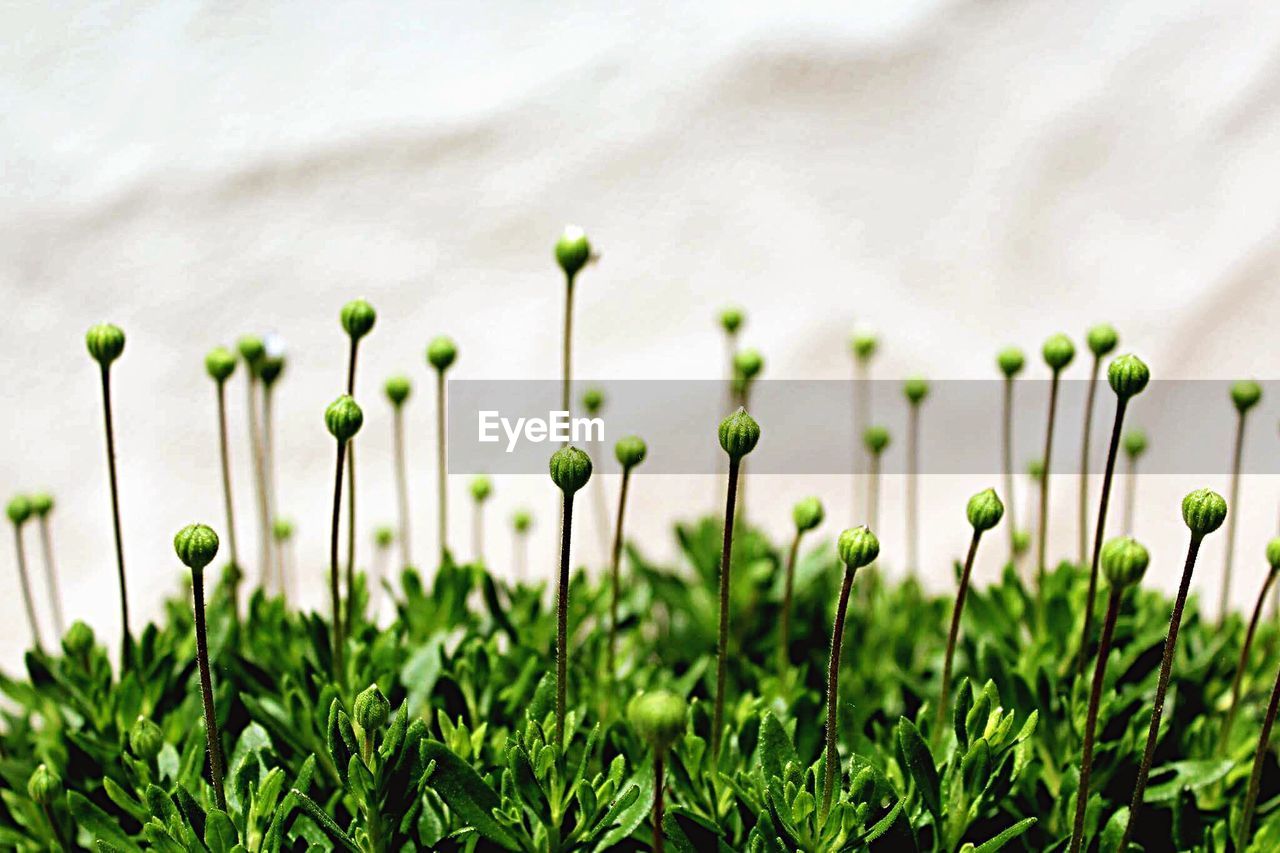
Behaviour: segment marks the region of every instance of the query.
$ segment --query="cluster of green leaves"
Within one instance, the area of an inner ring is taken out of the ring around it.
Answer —
[[[343,673],[334,678],[328,621],[257,592],[237,615],[224,582],[210,596],[209,629],[216,711],[227,761],[227,809],[218,809],[209,783],[189,598],[176,597],[141,635],[123,675],[85,625],[74,626],[56,653],[27,652],[24,677],[1,676],[0,847],[24,851],[55,849],[243,851],[318,850],[587,851],[648,849],[655,790],[654,755],[627,722],[628,700],[658,687],[689,698],[688,726],[665,760],[665,844],[678,851],[1061,850],[1070,832],[1089,682],[1075,673],[1088,573],[1064,563],[1033,591],[1012,567],[971,591],[956,657],[957,681],[945,731],[933,727],[951,598],[928,595],[914,582],[889,583],[874,567],[859,575],[849,610],[838,732],[842,764],[830,810],[822,811],[825,664],[841,568],[829,544],[804,553],[797,566],[792,637],[785,665],[777,647],[783,554],[760,531],[742,525],[734,542],[728,707],[720,755],[710,753],[720,526],[710,519],[677,527],[680,564],[661,566],[633,545],[626,552],[617,671],[605,671],[609,589],[585,570],[574,573],[570,593],[569,718],[565,744],[554,743],[552,663],[556,626],[547,586],[509,585],[480,566],[445,563],[429,579],[407,568],[393,591],[396,614],[384,625],[357,615],[347,643]],[[1273,623],[1262,627],[1244,679],[1244,704],[1225,750],[1217,741],[1244,628],[1234,616],[1221,628],[1200,618],[1193,600],[1185,618],[1156,764],[1136,840],[1148,849],[1228,850],[1228,824],[1241,805],[1280,636]],[[1161,594],[1137,588],[1127,594],[1106,675],[1087,835],[1097,850],[1117,849],[1145,733],[1171,602]],[[1280,847],[1280,765],[1268,758],[1253,848]],[[390,700],[391,713],[362,729],[355,698],[373,685]],[[61,780],[54,790],[27,785],[41,763]],[[140,717],[161,737],[138,737]]]

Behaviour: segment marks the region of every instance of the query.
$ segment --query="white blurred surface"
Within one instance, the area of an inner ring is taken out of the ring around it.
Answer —
[[[137,623],[182,581],[170,543],[174,530],[195,519],[222,524],[211,386],[201,367],[205,350],[247,331],[278,331],[290,348],[279,396],[281,511],[297,520],[307,602],[323,603],[332,445],[320,414],[341,387],[345,342],[336,318],[343,301],[362,294],[380,309],[378,326],[362,350],[361,547],[367,557],[372,526],[394,518],[384,377],[403,370],[418,382],[409,410],[416,553],[426,556],[434,545],[432,414],[422,353],[429,336],[448,331],[461,345],[455,377],[557,377],[562,285],[549,249],[566,220],[585,225],[604,256],[578,287],[577,377],[717,377],[723,352],[713,317],[729,301],[748,308],[744,342],[766,353],[768,377],[847,377],[846,336],[856,321],[883,331],[877,376],[990,377],[995,348],[1015,342],[1034,352],[1045,335],[1110,320],[1160,378],[1273,377],[1278,358],[1280,6],[1259,2],[912,2],[859,4],[197,3],[4,4],[6,43],[0,51],[0,152],[6,190],[0,197],[0,365],[7,411],[0,477],[5,493],[46,487],[59,497],[54,524],[69,618],[83,618],[114,638],[118,619],[96,371],[82,347],[85,328],[105,319],[125,327],[129,345],[114,371],[127,560]],[[670,520],[707,508],[714,485],[675,478],[638,480],[628,527],[652,552],[671,555]],[[1152,583],[1175,585],[1184,540],[1176,500],[1201,482],[1169,477],[1144,481],[1137,534],[1153,547]],[[929,477],[925,482],[924,566],[939,584],[966,540],[962,499],[988,483]],[[851,522],[847,477],[776,480],[752,492],[753,512],[779,534],[789,529],[789,504],[809,492],[828,497],[827,537]],[[1251,599],[1276,514],[1276,482],[1256,476],[1243,484],[1236,601]],[[537,516],[532,568],[549,573],[556,505],[550,482],[530,476],[496,483],[490,531],[527,503]],[[241,551],[256,554],[241,385],[230,390]],[[28,640],[11,558],[2,563],[0,661],[11,667]],[[1074,480],[1056,482],[1054,552],[1074,553]],[[888,482],[881,516],[888,565],[901,547],[900,482]],[[1197,586],[1216,597],[1222,537],[1204,548]],[[453,540],[466,555],[465,479],[453,480]],[[594,520],[581,527],[580,556],[600,553]],[[506,566],[509,537],[493,533],[490,562]],[[1274,453],[1275,422],[1252,428]],[[978,573],[994,573],[1002,549],[990,548]]]

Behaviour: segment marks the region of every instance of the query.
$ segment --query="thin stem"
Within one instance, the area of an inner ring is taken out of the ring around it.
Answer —
[[[1092,766],[1096,726],[1106,667],[1123,591],[1113,586],[1104,621],[1098,656],[1096,661],[1086,720],[1073,830],[1069,849],[1071,853],[1079,853],[1082,845]],[[1119,849],[1128,849],[1123,845]]]
[[[346,442],[339,441],[337,445],[336,468],[330,544],[330,590],[332,617],[333,647],[333,660],[335,679],[341,682],[343,670],[342,662],[344,642],[339,587],[339,564],[338,557],[342,494],[343,470],[346,448]]]
[[[116,466],[116,458],[110,389],[109,368],[103,364],[101,371],[101,381],[104,409],[104,419],[116,556],[118,582],[120,589],[120,597],[123,647],[122,664],[126,667],[131,666],[133,641],[130,629],[127,588],[125,572],[119,504],[119,493]]]
[[[620,489],[616,521],[611,552],[611,584],[610,625],[607,654],[607,669],[612,679],[615,669],[617,635],[618,631],[618,610],[620,594],[620,560],[622,551],[625,510],[631,472],[631,467],[624,467]]]
[[[611,536],[608,505],[604,478],[603,477],[591,488],[594,502],[594,515],[601,551],[605,554],[609,553]]]
[[[347,465],[348,470],[347,491],[348,505],[347,524],[346,577],[346,604],[344,634],[349,634],[354,630],[355,600],[356,596],[355,583],[356,513],[356,459],[354,439],[348,441],[347,454],[348,458]],[[358,339],[353,337],[351,341],[347,377],[347,395],[354,398],[358,347]]]
[[[269,574],[270,560],[271,536],[262,433],[260,423],[258,386],[259,380],[250,368],[248,372],[248,414],[252,463],[255,484],[259,526],[260,544],[259,584],[264,586]]]
[[[562,410],[571,414],[572,344],[572,328],[574,284],[575,280],[573,275],[566,275],[566,293],[564,317],[562,365],[563,372],[562,385]]]
[[[1009,562],[1013,563],[1017,557],[1015,546],[1015,537],[1018,529],[1016,519],[1015,506],[1013,434],[1014,378],[1008,375],[1004,383],[1002,429],[1002,445],[1005,492],[1007,499],[1006,506],[1009,553]]]
[[[1086,394],[1079,473],[1078,518],[1078,564],[1082,566],[1086,559],[1088,543],[1088,480],[1092,422],[1097,389],[1100,358],[1095,356],[1093,361]],[[1113,444],[1117,439],[1113,438]]]
[[[60,637],[65,634],[65,628],[59,586],[53,552],[51,531],[48,516],[43,514],[39,519],[40,534],[47,586],[56,631]]]
[[[570,551],[573,505],[573,492],[563,494],[562,511],[562,537],[556,601],[557,615],[556,664],[557,668],[556,701],[555,743],[558,750],[563,750],[567,697],[567,622],[570,562]]]
[[[866,453],[863,441],[866,428],[870,422],[870,398],[868,382],[868,370],[866,364],[860,359],[855,358],[854,373],[854,478],[853,500],[854,516],[858,514],[856,510],[857,484],[857,475],[862,472]]]
[[[203,578],[203,569],[192,569],[192,580],[197,656],[209,757],[210,770],[217,806],[225,812],[227,805],[223,782],[223,759],[215,712],[207,643]]]
[[[1165,642],[1148,735],[1137,777],[1129,811],[1129,818],[1119,850],[1126,850],[1143,803],[1148,777],[1154,757],[1163,707],[1168,687],[1180,624],[1196,559],[1202,538],[1193,534],[1190,540],[1186,559]]]
[[[1237,849],[1244,850],[1248,845],[1252,832],[1252,826],[1264,762],[1270,753],[1270,738],[1280,704],[1280,672],[1278,672],[1265,716],[1253,762],[1250,780],[1241,817]]]
[[[783,678],[790,664],[790,658],[789,654],[791,621],[793,603],[794,575],[799,546],[803,531],[797,529],[788,552],[784,580],[784,587],[780,627],[779,652],[779,679]]]
[[[43,653],[43,645],[34,607],[27,569],[21,525],[14,523],[14,529],[18,570],[21,589],[28,620],[34,643],[37,650]]]
[[[1238,708],[1238,704],[1243,677],[1247,664],[1250,651],[1265,603],[1266,596],[1274,581],[1277,573],[1273,570],[1268,572],[1259,593],[1246,633],[1232,685],[1230,706],[1224,721],[1217,754],[1222,755],[1228,751],[1231,733]]]
[[[446,458],[445,417],[445,382],[443,370],[437,370],[437,402],[436,411],[438,522],[438,540],[441,564],[445,560],[448,553],[447,534],[447,481]]]
[[[274,443],[274,401],[273,386],[263,382],[263,475],[266,483],[268,518],[271,522],[276,518],[278,505],[277,498]],[[273,563],[281,596],[285,596],[287,592],[282,546],[272,535],[270,539]]]
[[[661,751],[656,751],[654,758],[654,800],[653,805],[652,848],[655,853],[664,853],[664,839],[662,827],[664,813],[665,757]]]
[[[476,563],[483,563],[484,515],[484,502],[476,500],[473,507],[472,540],[472,549]]]
[[[907,573],[913,577],[918,573],[919,530],[918,525],[919,504],[918,487],[919,463],[919,404],[912,403],[908,409],[907,452],[908,467],[906,485]]]
[[[238,594],[241,569],[234,517],[233,498],[231,481],[225,383],[220,381],[216,383],[216,393],[221,471],[226,519],[226,534],[228,539],[232,569],[231,596],[234,610],[238,613]]]
[[[1049,399],[1048,417],[1045,438],[1043,461],[1043,473],[1040,479],[1039,512],[1039,537],[1037,547],[1037,573],[1038,583],[1042,586],[1046,570],[1046,554],[1049,492],[1048,488],[1051,468],[1051,457],[1059,382],[1059,371],[1055,370],[1052,376]]]
[[[1229,597],[1234,556],[1237,512],[1228,513],[1226,532],[1226,547],[1219,607],[1219,626],[1225,621],[1229,606]],[[1230,487],[1229,507],[1238,507],[1238,501],[1243,444],[1245,428],[1245,412],[1239,412],[1232,459],[1232,471]]]
[[[717,642],[717,663],[716,686],[711,737],[711,754],[714,761],[718,761],[721,741],[721,732],[723,721],[727,668],[732,540],[740,461],[739,457],[730,457],[727,483],[722,552],[719,573],[719,612]]]
[[[870,466],[868,479],[866,512],[867,526],[871,529],[878,529],[879,490],[880,482],[880,453],[871,453],[870,458]]]
[[[1109,447],[1100,500],[1092,554],[1090,578],[1085,614],[1077,662],[1077,673],[1082,676],[1084,672],[1092,630],[1099,569],[1100,557],[1105,531],[1106,520],[1115,464],[1127,402],[1125,398],[1117,398],[1116,412]]]
[[[981,531],[975,528],[970,544],[960,579],[950,625],[942,679],[941,694],[939,698],[934,737],[936,743],[940,743],[945,726],[947,709],[950,694],[954,657],[962,615],[967,596],[972,569],[981,535]]]
[[[515,571],[514,571],[516,582],[522,581],[527,572],[527,536],[519,531],[515,531],[514,535]]]
[[[410,517],[406,462],[405,458],[403,412],[401,406],[396,406],[393,413],[393,448],[397,490],[397,498],[399,521],[399,540],[402,568],[412,565],[410,542]]]
[[[847,607],[853,580],[857,569],[846,565],[839,599],[834,619],[827,679],[824,778],[822,806],[819,815],[819,824],[824,823],[829,812],[839,764],[837,740],[838,734],[838,683],[842,652],[843,637]]]
[[[1136,501],[1137,485],[1136,458],[1130,454],[1126,461],[1126,480],[1127,486],[1124,513],[1123,532],[1127,535],[1131,535],[1134,530],[1134,524]]]

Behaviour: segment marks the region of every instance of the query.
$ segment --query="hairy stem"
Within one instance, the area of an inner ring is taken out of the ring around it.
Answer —
[[[1231,580],[1234,558],[1236,523],[1239,513],[1233,512],[1228,514],[1226,525],[1226,540],[1224,564],[1218,614],[1220,626],[1224,623],[1228,612]],[[1245,427],[1245,412],[1239,412],[1232,459],[1232,472],[1230,485],[1229,507],[1238,507],[1238,501],[1242,455]]]
[[[1037,557],[1037,574],[1038,584],[1042,586],[1046,572],[1046,556],[1048,516],[1049,482],[1051,467],[1051,458],[1059,383],[1059,371],[1055,370],[1051,381],[1043,459],[1043,472],[1040,481]]]
[[[52,540],[49,518],[46,513],[39,518],[40,535],[47,587],[55,628],[59,636],[64,635],[66,630],[63,615],[61,599],[53,551]]]
[[[1266,596],[1277,575],[1275,570],[1269,571],[1259,592],[1246,633],[1232,685],[1230,706],[1223,723],[1218,750],[1220,756],[1228,751],[1231,732],[1237,712],[1243,676],[1246,668],[1250,651],[1266,600]]]
[[[1124,398],[1117,398],[1116,412],[1109,447],[1101,493],[1092,553],[1090,577],[1084,620],[1077,662],[1077,674],[1083,676],[1085,668],[1092,631],[1099,570],[1100,556],[1105,533],[1106,520],[1115,465],[1127,403]]]
[[[654,796],[653,807],[652,848],[655,853],[664,853],[664,839],[662,827],[664,811],[665,763],[665,757],[662,751],[657,751],[654,757]]]
[[[1014,563],[1017,558],[1015,546],[1015,537],[1018,529],[1016,519],[1015,504],[1013,434],[1014,377],[1007,376],[1004,385],[1002,423],[1002,449],[1005,493],[1007,497],[1006,508],[1006,525],[1008,532],[1009,562]]]
[[[846,565],[839,599],[834,619],[827,678],[824,778],[822,806],[819,815],[819,825],[824,823],[829,812],[839,764],[837,740],[838,734],[838,685],[846,612],[852,584],[857,569]]]
[[[1248,845],[1252,832],[1252,826],[1264,763],[1270,752],[1270,738],[1280,704],[1280,672],[1278,672],[1276,681],[1272,691],[1254,757],[1249,784],[1240,822],[1237,849],[1244,850]]]
[[[43,645],[34,607],[27,568],[21,524],[13,524],[14,531],[18,571],[22,595],[30,629],[36,649],[43,654]]]
[[[339,583],[339,533],[341,513],[343,474],[346,446],[346,442],[338,441],[337,446],[335,481],[330,542],[330,586],[333,644],[333,662],[335,679],[341,683],[343,671],[343,654],[344,642]]]
[[[575,280],[573,275],[567,275],[563,333],[562,372],[562,410],[571,414],[572,354],[572,331],[574,286]]]
[[[1088,551],[1088,480],[1092,422],[1095,405],[1098,377],[1101,360],[1096,355],[1093,360],[1086,395],[1079,470],[1078,507],[1078,565],[1084,565]]]
[[[444,370],[438,370],[436,388],[437,487],[438,507],[438,542],[440,554],[440,563],[444,562],[448,553],[447,534],[447,480],[446,459],[445,406],[446,400]]]
[[[935,743],[940,744],[945,727],[952,677],[955,647],[957,643],[960,624],[969,586],[972,569],[982,532],[975,528],[970,544],[962,572],[953,609],[944,661],[941,690],[938,705],[934,737]]]
[[[711,753],[713,762],[718,761],[721,742],[721,731],[723,724],[727,669],[732,541],[740,459],[736,457],[730,457],[727,483],[722,550],[719,574],[719,615],[718,622],[716,692],[714,701],[711,740]]]
[[[231,597],[234,611],[238,614],[238,597],[241,569],[234,516],[227,420],[225,384],[222,380],[216,383],[216,394],[221,472],[226,520],[226,534],[228,539],[232,569]]]
[[[918,559],[919,537],[918,523],[919,505],[918,486],[919,464],[919,404],[912,403],[908,410],[907,449],[906,507],[907,559],[907,573],[914,578],[918,572]]]
[[[567,711],[567,623],[570,563],[570,551],[573,505],[573,493],[563,494],[562,509],[562,538],[556,600],[557,619],[556,664],[557,669],[556,694],[555,744],[558,750],[564,750],[565,719]]]
[[[790,665],[789,647],[794,588],[794,576],[800,542],[803,532],[798,528],[789,548],[785,570],[783,598],[781,611],[779,645],[779,679],[783,678]]]
[[[399,539],[401,569],[412,565],[410,542],[410,517],[406,462],[405,457],[403,411],[401,406],[395,406],[393,413],[393,448],[397,494],[397,504],[399,524]]]
[[[349,440],[347,450],[347,467],[348,471],[347,486],[348,510],[347,514],[346,585],[346,605],[344,625],[344,635],[350,634],[354,629],[355,603],[356,594],[355,585],[356,511],[356,457],[354,440]],[[358,339],[352,338],[351,342],[347,376],[347,395],[354,398],[358,347]]]
[[[607,669],[612,679],[615,674],[616,648],[618,629],[618,610],[620,594],[620,563],[623,541],[625,510],[631,472],[630,467],[624,467],[620,489],[616,521],[612,543],[610,571],[611,582],[610,625],[607,652]]]
[[[227,805],[223,782],[223,759],[215,712],[207,643],[203,574],[203,569],[192,569],[192,583],[197,655],[211,776],[218,808],[226,811]]]
[[[104,419],[115,547],[118,582],[120,590],[120,599],[122,630],[122,667],[131,667],[133,653],[133,640],[130,628],[127,589],[124,560],[119,503],[119,494],[116,464],[116,457],[110,389],[109,368],[104,364],[101,369],[101,381],[104,409]]]
[[[1082,845],[1092,766],[1096,726],[1107,661],[1123,592],[1113,586],[1104,620],[1098,656],[1096,661],[1086,719],[1079,782],[1076,797],[1076,807],[1069,853],[1079,853]],[[1128,849],[1122,845],[1119,849]]]

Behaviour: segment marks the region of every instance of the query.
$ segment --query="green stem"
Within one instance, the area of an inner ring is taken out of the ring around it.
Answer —
[[[53,553],[52,538],[49,520],[47,515],[42,515],[39,519],[40,534],[47,586],[55,627],[59,637],[65,635],[66,630],[62,611],[61,598]]]
[[[951,619],[945,655],[941,689],[938,705],[934,737],[936,745],[942,743],[942,733],[945,729],[946,717],[951,685],[954,657],[962,615],[967,597],[971,574],[982,532],[975,528],[970,544],[962,572]]]
[[[654,757],[654,789],[652,839],[652,848],[655,853],[664,853],[664,837],[662,827],[664,812],[665,764],[665,756],[659,750]]]
[[[618,615],[620,592],[620,560],[623,542],[625,510],[631,472],[631,467],[624,467],[621,482],[615,528],[612,542],[610,575],[611,580],[610,624],[607,653],[607,669],[612,679],[615,674],[616,650],[618,627]]]
[[[1113,586],[1104,620],[1098,656],[1096,661],[1085,726],[1079,783],[1077,790],[1074,822],[1070,845],[1070,853],[1079,853],[1083,840],[1092,766],[1096,726],[1106,667],[1120,604],[1122,591]],[[1119,849],[1127,849],[1123,844]]]
[[[484,528],[483,522],[484,508],[484,502],[478,500],[473,503],[472,536],[472,549],[476,563],[484,564],[483,552]]]
[[[1134,531],[1134,523],[1136,503],[1137,483],[1136,460],[1134,456],[1128,456],[1126,462],[1126,489],[1123,531],[1125,535],[1132,535]]]
[[[347,454],[348,458],[347,496],[348,500],[347,525],[346,574],[345,580],[346,592],[346,605],[344,625],[344,635],[350,635],[354,629],[355,605],[356,594],[355,585],[356,512],[356,457],[354,439],[348,442]],[[347,395],[354,398],[358,347],[358,338],[352,338],[351,343],[347,379]]]
[[[21,524],[14,523],[14,529],[18,570],[21,589],[26,612],[35,647],[39,652],[43,653],[43,645],[34,607],[27,569]]]
[[[1037,551],[1037,574],[1038,584],[1042,587],[1046,571],[1046,555],[1048,515],[1049,483],[1051,467],[1051,458],[1059,383],[1059,371],[1053,370],[1050,389],[1048,415],[1043,456],[1043,473],[1040,479],[1039,521]]]
[[[718,619],[716,693],[714,702],[711,741],[711,754],[713,762],[718,762],[721,743],[721,731],[723,724],[727,669],[732,541],[740,461],[739,457],[730,457],[727,483],[722,550],[719,573],[719,615]]]
[[[918,528],[919,500],[918,491],[919,465],[919,404],[913,402],[908,409],[907,452],[908,471],[905,485],[907,510],[906,524],[907,536],[907,572],[912,578],[918,574],[919,533]]]
[[[789,652],[794,589],[794,576],[800,542],[803,532],[798,528],[788,551],[784,580],[784,587],[780,626],[779,649],[779,679],[783,679],[790,664]]]
[[[1105,533],[1105,528],[1115,463],[1121,435],[1123,421],[1128,401],[1123,398],[1117,398],[1115,418],[1108,453],[1098,512],[1092,555],[1090,577],[1083,627],[1077,661],[1077,675],[1083,676],[1085,668],[1092,631],[1101,551]]]
[[[564,751],[565,720],[567,712],[567,622],[570,563],[570,551],[573,505],[573,492],[563,494],[562,511],[562,528],[561,551],[556,600],[557,618],[556,663],[557,668],[556,697],[555,742],[558,751]]]
[[[274,447],[274,401],[273,386],[264,382],[263,387],[263,474],[266,485],[269,533],[277,513],[277,494]],[[281,596],[287,598],[287,591],[282,544],[276,541],[273,532],[270,538],[272,559]]]
[[[822,806],[819,815],[819,825],[825,823],[830,807],[839,764],[838,745],[838,682],[847,607],[853,580],[857,570],[854,566],[846,566],[839,599],[834,619],[827,678],[824,778]]]
[[[192,569],[192,581],[197,655],[211,776],[218,808],[226,811],[227,805],[223,782],[223,759],[215,712],[207,643],[203,581],[203,569]]]
[[[410,542],[410,516],[404,441],[403,411],[401,406],[395,406],[393,413],[393,448],[397,493],[397,504],[399,520],[399,540],[402,568],[412,565]]]
[[[333,642],[333,661],[335,680],[341,683],[343,679],[343,652],[344,642],[339,585],[339,562],[338,557],[343,475],[343,468],[345,459],[346,443],[340,440],[337,444],[336,468],[330,543],[330,588]]]
[[[1092,422],[1095,405],[1098,377],[1101,360],[1095,356],[1092,366],[1086,393],[1079,473],[1078,506],[1078,555],[1077,564],[1083,566],[1088,552],[1088,480]]]
[[[1013,431],[1014,377],[1007,376],[1004,385],[1002,423],[1002,447],[1006,502],[1006,525],[1008,532],[1009,562],[1014,563],[1017,558],[1015,546],[1015,538],[1018,528],[1016,523],[1014,474]]]
[[[221,471],[226,519],[226,534],[228,539],[232,569],[231,597],[234,611],[238,614],[238,595],[241,572],[234,514],[230,467],[225,386],[224,381],[218,381],[216,385],[217,415],[218,419]]]
[[[109,367],[104,364],[101,369],[101,383],[104,408],[104,419],[116,558],[118,582],[120,590],[120,597],[122,632],[122,665],[129,668],[132,663],[133,639],[130,629],[127,588],[125,571],[119,503],[119,497],[112,411],[110,392]]]
[[[260,545],[259,584],[264,586],[269,575],[271,538],[262,433],[260,424],[258,384],[259,378],[249,368],[248,375],[248,413],[252,463],[255,485],[259,525]]]
[[[1238,512],[1230,512],[1227,519],[1225,555],[1219,606],[1219,627],[1225,622],[1228,613],[1231,578],[1233,568],[1236,527]],[[1239,506],[1238,502],[1243,445],[1245,429],[1245,412],[1239,412],[1233,450],[1229,505],[1234,508]]]
[[[1241,817],[1237,849],[1244,850],[1248,845],[1252,832],[1252,826],[1264,762],[1270,753],[1270,738],[1280,704],[1280,671],[1277,677],[1268,705],[1254,758],[1249,785]]]
[[[1245,636],[1231,690],[1231,700],[1228,712],[1224,721],[1217,754],[1222,755],[1228,751],[1231,733],[1238,708],[1238,704],[1242,682],[1251,648],[1265,603],[1266,596],[1276,577],[1277,572],[1273,570],[1268,572],[1260,591]]]
[[[573,275],[566,275],[566,293],[564,317],[562,365],[563,374],[562,381],[562,411],[571,412],[572,348],[572,331],[574,286],[575,280]]]
[[[1196,559],[1203,537],[1193,534],[1190,540],[1187,555],[1164,646],[1149,730],[1131,801],[1128,821],[1119,850],[1126,850],[1143,803],[1147,782],[1154,756],[1165,698],[1167,692],[1180,624]]]
[[[438,539],[441,565],[443,564],[448,553],[447,534],[447,482],[445,420],[445,406],[446,400],[444,370],[438,370],[436,388],[437,405],[436,410],[438,521]]]

